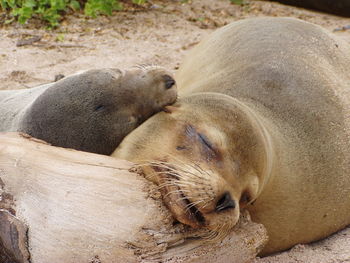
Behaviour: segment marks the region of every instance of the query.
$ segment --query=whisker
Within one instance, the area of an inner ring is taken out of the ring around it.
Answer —
[[[200,175],[196,174],[184,169],[181,167],[178,168],[180,169],[175,169],[170,166],[169,164],[162,162],[155,162],[151,161],[153,162],[149,162],[149,165],[161,168],[163,168],[176,172],[176,176],[175,174],[171,174],[178,177],[183,177],[187,176],[187,178],[198,178],[202,179],[202,177]],[[171,164],[171,165],[176,167],[178,165]],[[167,173],[169,172],[167,171],[166,171]],[[180,173],[182,172],[183,174]]]
[[[210,202],[214,200],[214,198],[212,198],[208,200],[205,204],[205,205],[202,206],[201,209],[204,209]]]
[[[174,182],[176,185],[185,187],[187,186],[191,186],[195,188],[197,187],[197,186],[196,182],[184,181],[174,181]]]
[[[171,194],[181,192],[183,191],[175,190],[173,191],[171,191],[167,193],[164,197],[166,197]],[[181,200],[186,199],[188,198],[185,197]],[[179,201],[182,199],[179,199],[175,201]]]
[[[201,202],[206,202],[202,200],[198,200],[200,201],[193,202],[186,206],[186,210],[184,211],[188,212],[190,209],[198,204],[203,203]]]

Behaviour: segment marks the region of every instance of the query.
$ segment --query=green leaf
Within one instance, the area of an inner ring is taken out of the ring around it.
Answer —
[[[243,4],[244,0],[230,0],[230,2],[234,4],[241,5]]]
[[[65,35],[63,34],[59,34],[56,36],[56,40],[60,42],[63,42],[65,38]]]
[[[119,1],[116,1],[113,5],[113,10],[114,10],[118,11],[123,10],[123,6],[121,2],[120,4]]]
[[[6,2],[8,6],[12,9],[17,8],[16,0],[6,0],[8,1],[5,0],[5,4]]]
[[[81,10],[84,6],[84,13],[88,16],[95,17],[98,15],[111,15],[114,10],[122,10],[123,7],[119,0],[0,0],[0,9],[3,9],[11,15],[20,23],[24,23],[34,15],[39,18],[47,22],[52,27],[58,26],[61,18],[61,14],[65,12],[68,8],[77,11]],[[147,0],[131,0],[137,4],[143,4],[147,2]]]
[[[64,10],[66,6],[66,4],[65,0],[52,0],[50,1],[51,9],[54,10]]]
[[[23,7],[27,7],[33,9],[33,7],[37,6],[36,5],[36,1],[34,0],[27,0],[23,3]]]
[[[19,23],[23,24],[32,16],[33,12],[32,8],[28,7],[22,7],[17,10],[18,19]]]
[[[44,14],[46,9],[44,8],[46,7],[40,6],[36,8],[38,9],[35,10],[35,13],[40,14]]]
[[[55,10],[51,8],[52,9],[47,9],[43,15],[42,14],[43,19],[50,23],[50,27],[55,27],[59,25],[59,20],[61,17],[57,12],[57,10]]]
[[[0,0],[0,5],[3,10],[5,10],[9,7],[8,6],[5,0]]]
[[[4,24],[8,24],[12,23],[15,19],[13,16],[11,19],[5,20]]]
[[[95,18],[96,16],[96,7],[94,3],[90,3],[89,1],[85,4],[84,13],[87,17],[88,16]]]
[[[145,4],[146,2],[146,0],[132,0],[133,3],[139,5]]]
[[[81,9],[80,4],[78,1],[74,0],[72,0],[71,2],[70,0],[69,7],[75,11],[77,11]]]
[[[11,15],[16,16],[17,16],[21,13],[18,12],[20,12],[20,8],[16,8],[11,11]]]
[[[99,14],[111,15],[113,10],[120,10],[122,9],[122,5],[116,0],[88,0],[86,4],[84,9],[84,13],[88,16],[95,17]]]

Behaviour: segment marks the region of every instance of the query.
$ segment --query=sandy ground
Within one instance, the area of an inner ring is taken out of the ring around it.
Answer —
[[[53,81],[55,74],[71,74],[77,71],[91,68],[112,67],[126,68],[136,64],[151,63],[164,66],[175,71],[178,67],[183,57],[191,47],[216,28],[240,19],[257,16],[289,16],[298,18],[321,25],[350,42],[350,30],[336,30],[350,24],[350,19],[305,10],[265,1],[248,1],[248,4],[241,6],[233,5],[227,0],[160,1],[154,0],[149,7],[116,13],[113,17],[100,17],[94,20],[89,20],[82,17],[67,17],[59,30],[49,31],[38,29],[33,25],[17,26],[2,26],[0,17],[0,89],[11,89],[32,87],[36,85]],[[317,263],[350,262],[350,227],[325,240],[307,245],[299,245],[286,252],[254,261],[255,263],[280,262],[306,262]],[[42,39],[30,45],[18,46],[20,40],[37,37]]]

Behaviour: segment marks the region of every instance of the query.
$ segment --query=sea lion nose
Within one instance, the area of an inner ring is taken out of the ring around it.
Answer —
[[[174,79],[170,76],[168,75],[164,75],[163,77],[165,84],[165,88],[168,89],[172,88],[176,83]]]
[[[217,212],[222,211],[229,209],[234,209],[236,205],[234,200],[232,198],[229,192],[225,192],[221,198],[218,201],[215,209]]]

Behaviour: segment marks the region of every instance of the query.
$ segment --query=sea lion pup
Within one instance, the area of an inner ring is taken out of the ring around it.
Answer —
[[[165,201],[177,220],[195,227],[204,226],[220,236],[235,224],[240,210],[248,209],[253,221],[261,223],[268,229],[269,242],[262,252],[263,255],[287,249],[298,243],[307,243],[326,237],[350,224],[350,77],[348,68],[350,64],[350,46],[316,25],[290,18],[254,18],[233,23],[218,30],[196,46],[188,55],[176,75],[181,100],[164,112],[156,114],[127,136],[112,155],[141,163],[146,176],[158,184],[163,192]]]
[[[95,69],[66,77],[56,82],[25,90],[0,91],[0,131],[20,131],[58,146],[107,155],[111,154],[125,136],[145,120],[165,106],[174,103],[177,97],[176,85],[171,73],[161,67],[153,66],[139,66],[126,71],[122,71],[118,69]]]

